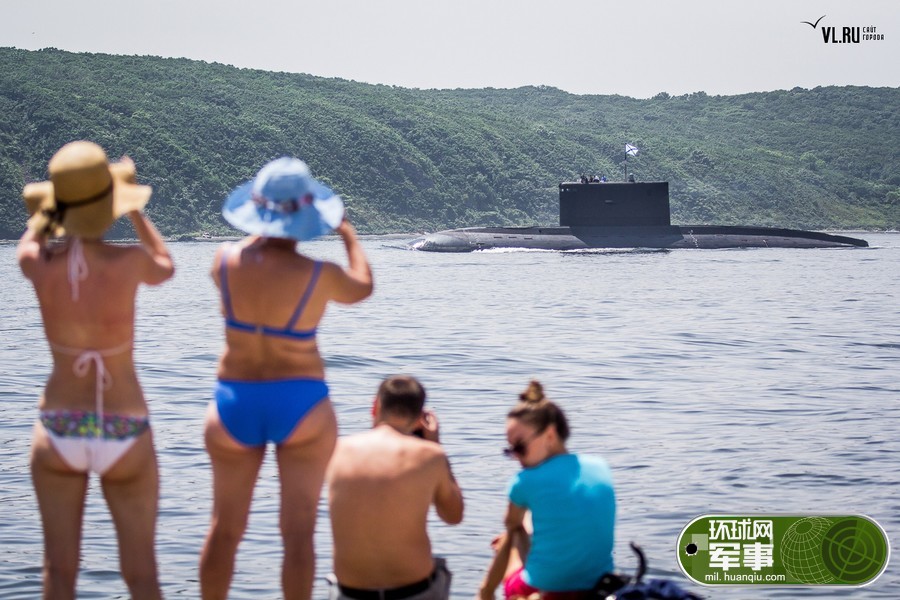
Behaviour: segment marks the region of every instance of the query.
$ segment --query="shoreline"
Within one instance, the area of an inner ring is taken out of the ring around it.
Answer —
[[[247,236],[241,235],[213,236],[206,237],[202,236],[179,235],[163,238],[166,243],[195,242],[213,242],[217,243],[240,240]],[[900,234],[900,229],[882,230],[848,229],[816,229],[811,231],[833,234]],[[429,234],[431,232],[421,232],[399,233],[394,232],[376,233],[357,233],[361,239],[370,238],[406,239]],[[127,244],[139,242],[136,238],[119,238],[106,240],[106,242],[116,244],[116,243]],[[0,245],[18,244],[19,239],[0,239]],[[321,240],[339,237],[335,234],[330,234],[317,238]]]

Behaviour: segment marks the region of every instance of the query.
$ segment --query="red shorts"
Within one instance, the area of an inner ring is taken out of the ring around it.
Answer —
[[[507,600],[522,598],[527,598],[533,594],[540,593],[540,591],[524,581],[522,575],[524,567],[520,567],[517,571],[513,572],[504,582],[504,595]],[[590,591],[564,591],[562,592],[545,592],[540,596],[544,600],[581,600],[589,596]]]
[[[525,598],[540,591],[527,583],[522,578],[524,567],[521,567],[504,580],[504,597],[508,600],[516,598]]]

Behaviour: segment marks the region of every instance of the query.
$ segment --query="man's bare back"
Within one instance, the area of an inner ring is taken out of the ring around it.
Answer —
[[[432,413],[423,413],[417,418],[379,415],[379,404],[376,398],[376,423],[372,430],[340,439],[332,457],[328,472],[330,510],[334,543],[334,572],[341,585],[361,589],[386,589],[400,587],[426,579],[435,569],[427,528],[428,511],[433,503],[439,517],[450,525],[460,523],[463,512],[463,498],[459,487],[453,477],[446,454],[438,442],[437,421]],[[417,428],[424,428],[424,440],[410,434]]]

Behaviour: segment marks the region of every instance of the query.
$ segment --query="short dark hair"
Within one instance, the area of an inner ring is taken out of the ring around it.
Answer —
[[[546,398],[544,394],[543,387],[538,381],[532,380],[527,388],[519,396],[519,403],[509,411],[508,416],[534,428],[538,433],[543,432],[550,424],[554,425],[559,438],[564,442],[569,438],[570,430],[566,415],[558,405]]]
[[[422,414],[426,398],[426,390],[416,378],[406,375],[395,375],[387,378],[380,384],[377,394],[383,413],[412,418],[418,417]]]

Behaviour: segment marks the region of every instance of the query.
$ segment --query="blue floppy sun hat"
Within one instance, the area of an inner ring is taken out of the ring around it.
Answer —
[[[282,157],[266,164],[253,179],[236,188],[226,200],[223,209],[223,216],[233,226],[247,233],[267,237],[289,238],[301,241],[309,240],[329,233],[340,224],[344,216],[344,206],[341,198],[330,189],[313,178],[306,163],[296,158]]]

